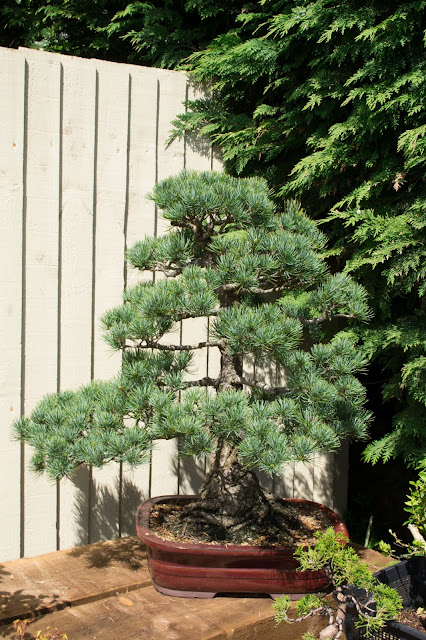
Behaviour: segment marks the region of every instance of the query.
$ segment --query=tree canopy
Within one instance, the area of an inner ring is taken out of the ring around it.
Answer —
[[[163,237],[141,240],[129,251],[128,258],[134,267],[164,274],[154,282],[143,282],[125,292],[123,304],[105,314],[103,322],[107,344],[124,354],[121,372],[112,382],[95,382],[76,391],[46,396],[30,416],[14,422],[16,437],[34,446],[33,468],[58,479],[83,463],[100,466],[114,460],[137,466],[147,460],[154,440],[178,437],[182,456],[213,453],[219,467],[225,463],[217,458],[226,449],[227,464],[260,469],[270,474],[281,472],[282,466],[293,460],[310,461],[315,453],[334,450],[344,437],[365,438],[371,415],[365,408],[365,390],[355,375],[367,364],[350,334],[332,330],[337,318],[368,320],[370,315],[364,289],[345,274],[330,274],[322,255],[326,238],[293,200],[277,211],[263,178],[233,178],[221,172],[184,172],[155,186],[153,199],[172,227]],[[187,318],[210,319],[209,337],[206,341],[176,345],[171,334]],[[186,378],[194,353],[207,347],[220,357],[220,371],[216,377]],[[260,372],[262,364],[281,366],[285,374],[281,383],[265,383],[260,376],[244,374],[244,361],[248,356],[255,360]]]

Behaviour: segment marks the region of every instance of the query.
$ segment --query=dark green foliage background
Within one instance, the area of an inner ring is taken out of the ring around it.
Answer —
[[[196,81],[213,81],[211,98],[189,104],[191,110],[176,120],[177,134],[192,128],[208,135],[222,148],[228,169],[237,173],[265,176],[280,196],[298,195],[310,215],[324,220],[324,228],[334,240],[334,264],[345,265],[370,292],[376,321],[360,334],[367,352],[376,361],[384,401],[397,400],[393,425],[388,424],[384,437],[367,447],[367,459],[374,462],[401,454],[411,464],[426,453],[426,336],[425,327],[426,213],[425,151],[426,139],[425,102],[426,75],[425,44],[426,2],[329,2],[320,0],[313,2],[260,2],[252,13],[240,13],[233,30],[219,36],[206,49],[191,56],[189,66]]]
[[[23,46],[32,47],[36,46],[51,51],[84,57],[93,57],[113,61],[172,68],[192,53],[205,47],[214,37],[230,28],[244,4],[239,0],[157,0],[129,3],[124,0],[4,0],[0,9],[0,46],[13,47]]]

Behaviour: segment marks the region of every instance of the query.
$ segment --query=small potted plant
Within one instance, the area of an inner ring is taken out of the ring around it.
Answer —
[[[201,578],[186,555],[171,582],[160,560],[166,552],[158,535],[150,531],[152,502],[140,508],[138,533],[149,548],[155,585],[166,592],[262,591],[273,592],[314,590],[324,584],[324,574],[313,574],[306,583],[294,573],[293,545],[304,540],[294,532],[306,522],[297,504],[275,501],[262,490],[254,470],[280,475],[284,466],[295,461],[311,461],[316,454],[337,450],[342,438],[364,438],[371,416],[364,406],[366,392],[356,376],[366,364],[350,332],[337,332],[338,319],[367,321],[370,315],[364,289],[343,273],[330,274],[323,256],[327,240],[296,202],[290,200],[278,211],[263,178],[234,178],[223,173],[186,171],[157,184],[151,197],[171,227],[162,237],[142,239],[127,254],[132,267],[160,274],[153,282],[143,282],[125,291],[123,304],[105,314],[103,322],[107,344],[122,352],[122,372],[111,382],[94,382],[76,391],[53,394],[42,400],[30,417],[15,422],[16,437],[35,447],[31,467],[56,479],[71,473],[79,464],[101,466],[115,460],[135,467],[149,460],[154,440],[178,438],[180,456],[209,456],[209,469],[198,497],[180,497],[174,524],[170,566],[177,566],[185,535],[197,545],[201,539],[211,543],[191,550],[195,566],[200,567],[207,557],[212,569],[233,568],[239,575],[234,585],[227,574],[217,588],[209,582],[200,586]],[[169,335],[189,318],[203,318],[209,331],[206,340],[178,344]],[[211,358],[217,357],[218,369],[214,376],[186,377],[195,352],[208,348]],[[246,373],[247,360],[255,361],[258,374],[264,365],[277,367],[282,373],[280,381],[267,384],[260,375]],[[345,532],[344,526],[331,511],[305,502],[300,509],[316,510],[322,527],[326,522]],[[213,558],[216,547],[241,547],[244,556]],[[271,553],[289,563],[293,582],[286,579],[285,569]],[[166,499],[167,504],[159,516],[163,527],[171,499]],[[259,573],[257,582],[248,580],[248,569]],[[264,562],[273,581],[265,581]],[[251,546],[255,556],[245,565]]]
[[[317,541],[315,545],[306,549],[300,548],[294,553],[300,564],[299,571],[321,570],[326,573],[334,590],[336,605],[323,595],[311,594],[305,596],[296,603],[296,617],[289,617],[291,601],[286,595],[274,601],[276,624],[283,622],[291,623],[300,622],[314,615],[319,615],[327,618],[327,623],[319,635],[319,640],[337,640],[342,636],[345,625],[347,640],[355,638],[376,638],[389,637],[376,632],[382,629],[388,620],[396,618],[402,607],[401,598],[397,591],[379,580],[360,559],[354,549],[347,545],[348,540],[331,529],[317,535]],[[349,606],[351,610],[351,620],[356,619],[352,627],[345,624]],[[303,636],[303,640],[316,640],[312,634],[308,633]],[[361,633],[354,635],[352,629]]]
[[[426,640],[426,542],[424,537],[426,517],[426,472],[424,463],[420,463],[418,467],[419,475],[416,481],[410,481],[410,490],[405,503],[405,510],[410,516],[405,522],[414,540],[409,543],[403,542],[392,530],[390,532],[398,549],[397,554],[390,544],[380,541],[379,546],[380,551],[388,556],[392,556],[399,561],[375,574],[378,580],[396,589],[401,596],[404,610],[398,621],[392,621],[387,624],[385,630],[391,638],[409,640]],[[352,635],[355,640],[363,637],[354,630]],[[378,637],[373,634],[373,638]]]

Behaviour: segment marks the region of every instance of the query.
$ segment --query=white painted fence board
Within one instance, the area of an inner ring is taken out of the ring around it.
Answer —
[[[186,84],[186,78],[184,74],[168,71],[161,71],[157,70],[160,91],[159,95],[158,116],[158,172],[157,179],[160,181],[172,175],[179,173],[184,167],[184,141],[177,139],[171,144],[167,144],[172,127],[171,122],[184,108],[182,104],[185,98]]]
[[[150,464],[146,464],[135,469],[129,469],[124,465],[122,479],[120,513],[120,536],[135,535],[136,509],[145,500],[149,498],[149,488]]]
[[[119,370],[121,362],[121,353],[113,352],[103,341],[101,326],[101,318],[108,309],[121,303],[124,286],[124,264],[128,137],[129,90],[129,74],[125,72],[121,66],[110,67],[103,63],[97,65],[98,82],[96,192],[94,324],[94,379],[108,379],[114,376]],[[100,469],[93,469],[89,519],[90,542],[119,536],[119,500],[120,472],[118,464],[112,464]],[[102,510],[106,511],[104,520],[101,516]]]
[[[179,460],[179,489],[178,491],[180,495],[186,495],[199,494],[205,477],[207,460],[205,456],[198,457],[191,456]]]
[[[274,365],[269,366],[265,365],[260,366],[258,362],[253,362],[247,359],[246,360],[243,371],[248,379],[255,377],[258,380],[268,385],[273,386],[276,381],[276,366]],[[262,487],[267,491],[272,493],[274,489],[274,478],[262,471],[257,470],[256,472]]]
[[[60,334],[61,362],[60,380],[62,389],[75,388],[90,381],[91,373],[92,282],[93,214],[93,198],[96,108],[96,70],[92,67],[82,66],[77,59],[63,57],[63,122],[62,165],[62,203],[61,322]]]
[[[128,209],[126,243],[126,247],[130,248],[138,241],[147,236],[152,237],[155,232],[155,204],[146,197],[153,189],[156,179],[156,168],[157,106],[158,79],[151,69],[141,68],[132,68],[130,79],[131,101],[129,135],[128,199],[127,205]],[[128,267],[126,272],[127,278],[127,286],[131,287],[142,279],[152,279],[152,274],[141,274],[139,270]]]
[[[212,168],[212,147],[208,138],[201,138],[193,133],[185,134],[185,168],[190,170],[193,169],[200,171],[210,171]],[[188,100],[195,100],[200,99],[204,96],[201,91],[195,89],[192,83],[188,82],[186,87],[187,97]]]
[[[151,497],[163,495],[178,494],[178,468],[177,443],[176,438],[168,441],[160,440],[154,441],[155,447],[152,452],[151,475]]]
[[[147,196],[155,186],[157,166],[157,127],[158,81],[157,74],[150,69],[142,67],[130,67],[130,80],[131,101],[129,129],[129,159],[128,174],[126,247],[130,248],[140,239],[154,236],[156,228],[155,205]],[[124,468],[120,527],[121,535],[132,535],[134,531],[134,514],[138,504],[149,497],[150,485],[150,465],[146,464],[132,471]],[[152,273],[126,267],[126,286],[130,287],[142,280],[152,280]]]
[[[334,473],[335,455],[331,453],[316,456],[313,465],[313,476],[314,480],[313,491],[313,499],[314,501],[334,507]]]
[[[313,465],[300,462],[296,462],[294,466],[293,496],[295,498],[302,498],[310,500],[314,500],[314,480]]]
[[[274,476],[273,481],[273,493],[279,497],[292,498],[294,493],[294,481],[295,467],[294,463],[289,463],[283,468],[282,473],[278,476]],[[282,367],[278,366],[276,367],[275,384],[278,386],[284,386],[286,383],[285,373]]]
[[[294,463],[289,463],[283,468],[282,473],[278,476],[274,476],[273,481],[273,492],[277,497],[286,498],[294,498]]]
[[[89,505],[89,542],[94,542],[107,540],[119,537],[120,483],[120,465],[117,463],[111,463],[99,469],[93,469],[92,476],[92,482]]]
[[[73,389],[90,382],[92,366],[92,292],[94,212],[93,201],[96,119],[96,69],[92,66],[84,65],[76,58],[61,56],[63,68],[62,167],[61,297],[60,332],[60,390]],[[59,519],[60,549],[87,543],[88,503],[90,473],[88,468],[78,470],[73,481],[68,480],[61,483]]]
[[[206,462],[204,457],[198,459],[192,456],[180,459],[179,464],[179,493],[183,495],[188,494],[198,494],[205,475],[205,470]],[[186,345],[189,344],[197,345],[198,343],[207,341],[208,334],[207,323],[207,319],[197,318],[186,319],[182,323],[182,344]],[[203,348],[194,352],[194,358],[189,370],[185,375],[185,380],[195,380],[203,377],[207,375],[207,348]]]
[[[89,504],[90,488],[90,469],[85,465],[75,470],[71,478],[63,479],[60,484],[60,497],[58,518],[59,526],[59,549],[65,549],[90,543],[89,542],[89,528],[88,530],[90,508]]]
[[[349,453],[349,441],[345,440],[341,445],[339,451],[335,454],[333,479],[334,483],[333,502],[333,509],[342,517],[347,505],[348,485]]]
[[[183,110],[182,103],[184,99],[186,87],[186,76],[171,72],[157,70],[158,92],[157,119],[157,135],[156,180],[160,181],[171,175],[179,173],[184,167],[184,140],[175,140],[172,144],[167,145],[171,127],[171,121]],[[151,471],[151,495],[155,496],[178,492],[178,445],[176,440],[169,441],[157,441],[152,454]],[[175,332],[163,336],[162,343],[179,344],[180,338],[180,332],[177,326]],[[157,234],[161,235],[168,232],[169,227],[168,221],[157,219]]]
[[[0,511],[2,515],[2,525],[0,535],[0,560],[20,557],[20,445],[10,439],[10,426],[13,419],[19,418],[21,411],[21,366],[22,270],[23,216],[24,179],[23,170],[24,166],[25,74],[25,60],[9,50],[1,48],[0,83],[0,168],[2,190],[0,205],[0,340],[2,347],[2,356],[0,360],[0,448],[2,459],[1,466],[2,478],[0,496]]]
[[[206,457],[197,458],[192,456],[180,460],[179,471],[179,493],[183,495],[199,493],[206,471]],[[201,139],[194,134],[185,135],[185,168],[189,170],[210,171],[212,164],[212,148],[209,139]],[[218,349],[210,349],[204,348],[195,352],[193,363],[185,379],[189,380],[203,377],[209,375],[215,376],[215,363],[217,364],[216,373],[219,373],[220,361],[220,355]],[[195,344],[209,340],[209,321],[205,319],[188,319],[182,322],[182,344]],[[201,93],[195,90],[190,82],[187,86],[187,99],[193,100],[201,97]]]
[[[208,349],[207,375],[214,379],[218,377],[220,373],[221,361],[221,357],[219,349],[217,347],[213,347]],[[210,318],[208,322],[208,332],[209,340],[215,338],[212,335],[213,320]]]
[[[213,147],[212,152],[212,166],[211,164],[212,171],[221,171],[223,170],[222,155],[219,148],[217,147]]]
[[[27,57],[28,71],[27,187],[26,242],[26,311],[25,342],[25,411],[28,415],[46,393],[57,391],[58,337],[58,258],[59,222],[60,115],[61,73],[59,61],[45,58],[37,51]],[[25,520],[24,553],[29,556],[46,552],[56,548],[57,493],[55,484],[45,479],[25,474]],[[26,447],[26,460],[31,452],[30,448]]]
[[[186,76],[167,71],[157,71],[158,75],[159,89],[158,114],[157,137],[157,180],[160,181],[172,175],[176,175],[184,168],[185,160],[185,145],[184,140],[175,139],[172,144],[167,144],[171,130],[171,121],[185,109],[182,104],[185,98],[186,86]],[[166,232],[169,227],[169,223],[165,220],[159,219],[157,223],[158,235]]]
[[[112,352],[103,340],[100,324],[102,315],[111,307],[121,303],[124,284],[124,225],[126,205],[127,155],[128,131],[128,103],[129,75],[118,65],[111,68],[101,64],[98,70],[98,103],[96,184],[95,291],[95,299],[94,378],[108,379],[118,371],[121,360],[121,354]]]
[[[207,319],[201,318],[190,318],[182,321],[182,345],[198,345],[199,343],[206,342],[208,337],[207,326]],[[203,347],[203,348],[194,350],[194,354],[193,359],[188,371],[185,375],[185,380],[195,380],[203,377],[207,375],[207,348]]]

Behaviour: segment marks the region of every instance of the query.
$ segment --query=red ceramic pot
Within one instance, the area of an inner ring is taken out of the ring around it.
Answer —
[[[305,594],[319,591],[328,586],[328,579],[322,571],[296,571],[298,563],[293,556],[294,546],[258,546],[184,543],[164,540],[153,533],[149,527],[149,520],[152,507],[157,503],[175,502],[180,504],[194,500],[197,496],[162,496],[150,499],[141,504],[137,512],[137,535],[147,549],[148,564],[154,586],[156,590],[167,595],[183,597],[211,598],[218,594],[228,593],[269,594],[272,598],[286,593],[295,599]],[[349,536],[345,525],[333,511],[326,507],[310,501],[290,499],[289,502],[311,505],[324,511],[329,517],[336,532]]]

